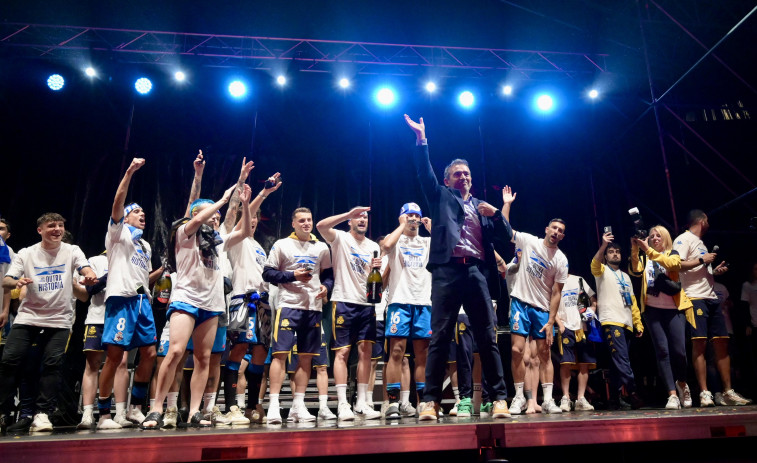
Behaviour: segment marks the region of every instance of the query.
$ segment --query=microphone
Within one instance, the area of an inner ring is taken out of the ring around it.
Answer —
[[[718,245],[714,245],[711,251],[711,253],[713,253],[717,254],[719,251],[719,247]],[[712,261],[709,265],[710,268],[712,268]]]

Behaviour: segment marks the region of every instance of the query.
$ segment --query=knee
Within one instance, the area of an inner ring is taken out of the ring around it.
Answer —
[[[394,345],[391,350],[391,359],[396,362],[402,362],[404,357],[405,350],[403,346],[399,345]]]
[[[141,362],[145,362],[151,364],[155,362],[157,358],[157,353],[155,348],[152,345],[151,348],[144,349],[140,352]]]

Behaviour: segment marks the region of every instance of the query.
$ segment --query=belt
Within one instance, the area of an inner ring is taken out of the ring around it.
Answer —
[[[458,257],[452,256],[454,257],[450,257],[449,263],[467,265],[478,265],[484,263],[480,259],[468,256],[462,257]]]

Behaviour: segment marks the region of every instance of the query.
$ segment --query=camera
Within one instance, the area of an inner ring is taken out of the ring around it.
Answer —
[[[645,239],[648,235],[648,231],[645,227],[640,213],[637,207],[633,207],[628,211],[632,221],[634,230],[633,237],[640,239]]]

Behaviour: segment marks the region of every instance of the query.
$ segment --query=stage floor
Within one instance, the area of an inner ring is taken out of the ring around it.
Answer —
[[[585,445],[675,441],[700,441],[721,438],[757,437],[757,406],[739,407],[696,408],[677,411],[658,410],[576,412],[557,415],[531,415],[502,420],[446,417],[438,422],[419,422],[413,417],[386,423],[382,420],[369,421],[312,423],[195,429],[143,431],[132,429],[112,431],[80,431],[64,429],[49,433],[0,436],[0,460],[10,462],[23,461],[86,462],[93,461],[110,463],[266,459],[283,459],[303,457],[337,457],[354,455],[405,454],[424,452],[484,451],[492,456],[516,449]],[[749,454],[757,456],[757,449]]]

